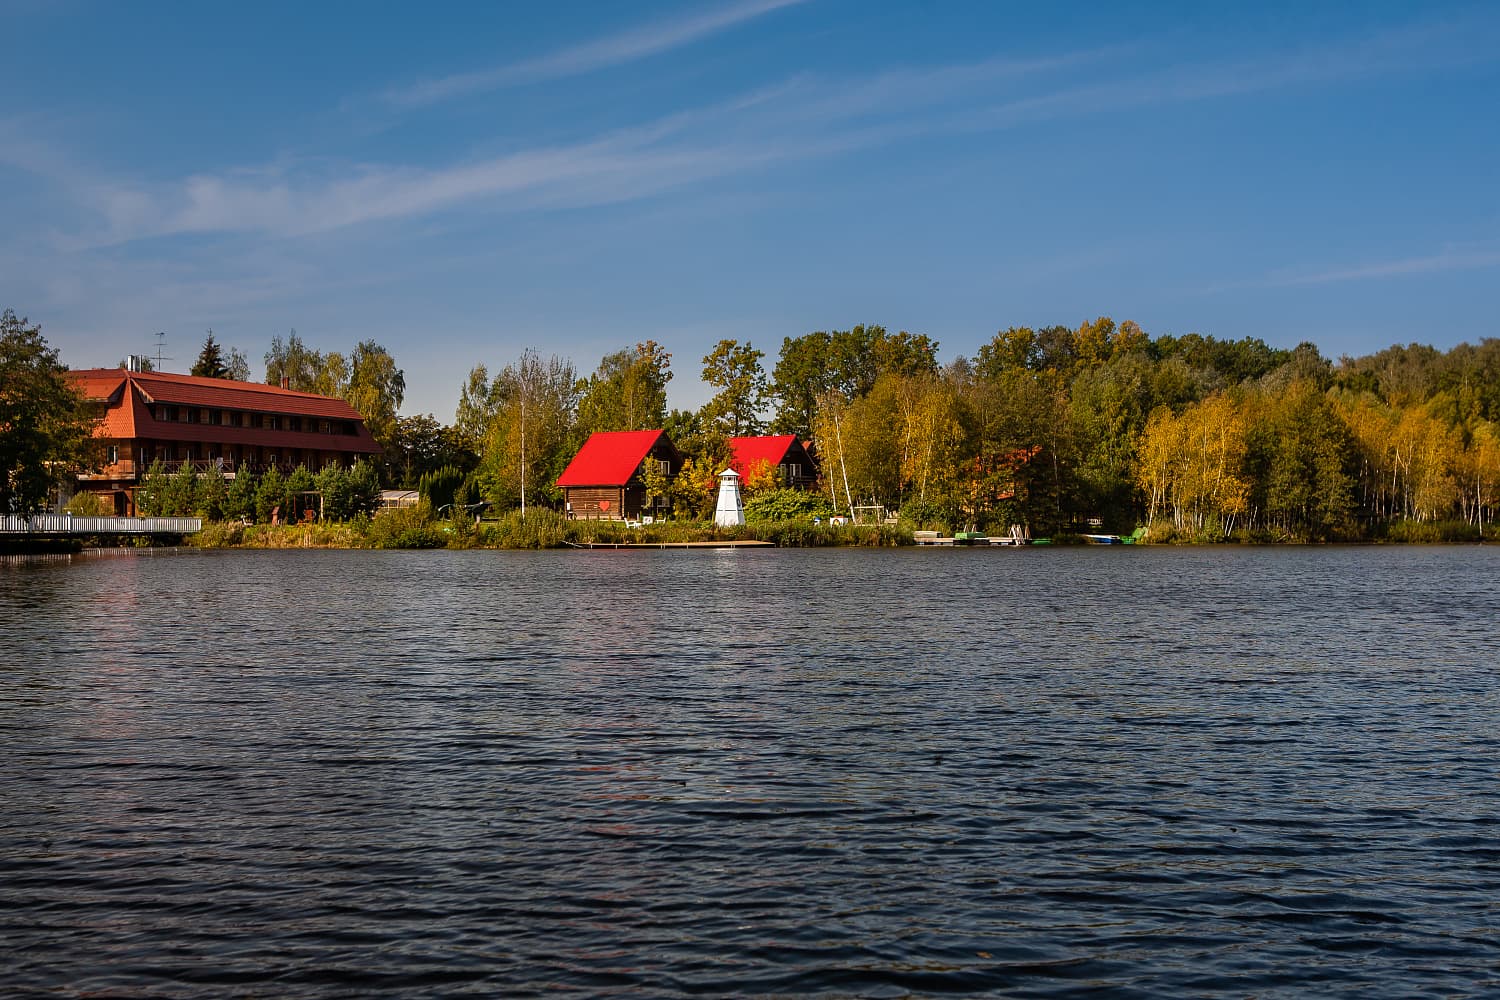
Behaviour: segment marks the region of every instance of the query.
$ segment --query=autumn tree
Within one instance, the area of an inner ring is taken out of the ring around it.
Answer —
[[[251,380],[251,372],[249,363],[245,353],[232,346],[229,349],[229,356],[226,362],[226,373],[225,378],[234,381],[247,382]]]
[[[288,389],[304,392],[317,392],[319,379],[324,367],[324,356],[319,352],[306,346],[294,328],[284,342],[280,336],[273,337],[271,346],[264,357],[266,371],[265,382],[271,385],[281,385],[284,379]]]
[[[733,339],[723,339],[703,359],[702,380],[719,391],[702,407],[706,418],[728,436],[738,436],[758,434],[762,426],[760,415],[767,402],[767,380],[761,364],[764,353],[753,348],[749,340],[742,344]]]
[[[486,436],[498,412],[500,401],[500,382],[490,380],[486,366],[480,364],[471,369],[467,379],[461,387],[453,425],[455,432],[466,448],[477,453],[482,450]]]
[[[383,444],[391,440],[395,432],[398,411],[404,400],[405,388],[404,373],[387,350],[371,339],[357,344],[349,360],[347,384],[340,395],[361,415],[376,441]]]
[[[718,472],[712,461],[687,457],[677,475],[672,478],[668,493],[676,517],[704,518],[712,515],[716,500]]]
[[[1150,342],[1148,350],[1154,359],[1162,363],[1176,358],[1194,372],[1207,391],[1220,390],[1262,378],[1289,360],[1291,354],[1284,350],[1272,348],[1259,338],[1247,337],[1237,341],[1226,341],[1202,334],[1192,333],[1181,336],[1161,335]]]
[[[485,499],[500,508],[559,503],[562,495],[554,483],[572,456],[570,432],[577,402],[577,376],[572,364],[556,356],[545,359],[528,348],[518,360],[497,374],[491,388],[495,403],[494,417],[487,430],[478,474]]]
[[[785,338],[769,389],[778,406],[772,429],[779,433],[794,433],[806,439],[812,432],[819,400],[832,393],[848,402],[870,393],[880,375],[928,375],[937,373],[937,343],[926,335],[901,331],[892,335],[882,326],[861,324],[844,331],[819,331],[796,338]]]
[[[854,497],[850,474],[850,437],[846,434],[850,405],[837,391],[829,390],[820,398],[814,411],[810,437],[822,463],[824,476],[833,509],[852,512]]]
[[[1069,392],[1068,421],[1072,431],[1070,462],[1076,482],[1076,504],[1083,509],[1095,511],[1112,527],[1125,529],[1134,522],[1139,508],[1135,472],[1138,442],[1149,414],[1159,405],[1173,403],[1172,399],[1159,399],[1152,364],[1142,351],[1114,354],[1107,362],[1082,368],[1074,379]]]
[[[1149,418],[1138,447],[1141,461],[1138,467],[1139,482],[1148,497],[1149,524],[1165,511],[1169,511],[1176,530],[1222,538],[1234,529],[1236,520],[1247,513],[1250,489],[1244,471],[1247,448],[1247,419],[1240,405],[1228,396],[1216,393],[1178,415],[1161,406]]]
[[[652,339],[605,356],[596,371],[580,388],[577,425],[580,439],[595,431],[624,431],[662,428],[667,414],[667,386],[673,375],[670,367],[671,355]]]
[[[980,348],[974,362],[975,373],[983,379],[993,382],[1010,372],[1038,370],[1040,355],[1040,348],[1036,332],[1029,327],[1011,327],[1000,331]]]
[[[768,392],[776,400],[777,410],[770,429],[774,433],[794,433],[805,439],[811,435],[820,397],[832,390],[836,377],[828,366],[830,334],[820,331],[795,338],[784,337],[779,358],[774,368]]]
[[[777,468],[768,459],[760,458],[753,462],[745,469],[742,484],[742,495],[747,500],[764,494],[781,487],[781,479]]]
[[[639,474],[647,499],[647,507],[653,509],[662,507],[669,495],[671,482],[667,472],[663,470],[662,463],[648,457],[642,463]]]
[[[1272,529],[1289,536],[1324,539],[1345,534],[1354,512],[1355,476],[1355,438],[1315,382],[1298,379],[1279,392],[1263,393],[1252,399],[1247,469],[1254,483],[1252,497]]]
[[[98,418],[42,335],[41,328],[7,309],[0,316],[0,513],[30,514],[43,510],[52,489],[66,482],[91,451],[92,435]]]
[[[386,444],[385,461],[395,470],[400,470],[396,479],[401,488],[412,489],[423,476],[442,468],[451,467],[466,473],[474,468],[479,456],[470,450],[456,429],[442,424],[429,413],[397,418],[390,440]]]

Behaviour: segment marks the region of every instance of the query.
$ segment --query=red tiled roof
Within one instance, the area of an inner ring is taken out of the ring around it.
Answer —
[[[83,383],[86,395],[94,399],[108,399],[125,379],[137,387],[148,404],[161,403],[190,406],[300,415],[342,420],[361,420],[360,415],[346,402],[340,399],[284,389],[271,385],[156,372],[132,372],[121,369],[88,369],[70,373]]]
[[[743,437],[730,438],[729,442],[733,455],[731,465],[742,478],[762,459],[768,462],[773,468],[784,463],[788,451],[797,444],[796,434],[773,436]]]
[[[606,486],[625,486],[665,433],[661,430],[644,430],[640,431],[594,432],[557,480],[557,485],[564,487]]]
[[[96,437],[122,440],[139,439],[180,442],[199,442],[336,452],[378,453],[382,450],[370,434],[358,412],[342,400],[259,384],[159,373],[141,373],[118,369],[94,369],[69,372],[89,399],[107,406]],[[343,423],[354,423],[355,434],[333,434],[156,420],[150,405],[154,403],[189,407],[287,415],[332,420],[341,432]]]

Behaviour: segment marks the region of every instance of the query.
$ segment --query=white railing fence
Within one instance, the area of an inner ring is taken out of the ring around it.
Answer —
[[[0,533],[100,535],[105,534],[190,534],[202,530],[202,518],[193,517],[88,517],[65,514],[37,514],[33,515],[0,515]]]

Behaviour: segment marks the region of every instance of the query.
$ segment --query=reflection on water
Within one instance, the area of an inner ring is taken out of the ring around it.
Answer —
[[[890,996],[997,991],[1020,996],[1454,995],[1496,992],[1500,966],[1492,903],[1500,889],[1494,549],[1417,549],[471,553],[244,552],[8,563],[0,571],[0,732],[5,824],[0,829],[0,921],[6,989],[21,995],[282,996],[699,993]]]

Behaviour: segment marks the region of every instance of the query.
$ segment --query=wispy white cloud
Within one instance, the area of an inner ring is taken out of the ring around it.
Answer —
[[[1479,270],[1500,267],[1500,247],[1493,243],[1468,243],[1448,246],[1435,253],[1386,259],[1345,266],[1301,269],[1285,268],[1264,275],[1209,285],[1201,290],[1201,294],[1209,295],[1252,289],[1311,287],[1383,279],[1395,279],[1420,275]]]
[[[75,177],[72,194],[103,220],[102,230],[79,238],[80,245],[114,244],[169,235],[236,232],[299,236],[365,224],[432,215],[462,207],[492,210],[587,206],[638,199],[690,184],[773,166],[895,144],[922,136],[1003,130],[1031,122],[1244,94],[1469,58],[1495,58],[1474,26],[1444,22],[1228,65],[1205,62],[1140,70],[1161,61],[1131,58],[1125,49],[1082,51],[1022,60],[998,59],[837,79],[802,74],[780,84],[614,131],[487,158],[434,166],[371,163],[279,162],[273,166],[200,173],[166,184],[130,184]],[[684,41],[797,0],[760,0],[665,28],[594,43],[528,64],[530,73],[593,66]],[[34,168],[57,172],[45,149],[31,148],[23,159]],[[1081,67],[1090,68],[1091,84],[1075,85]]]
[[[988,106],[973,105],[934,125],[945,131],[991,131],[1031,122],[1251,95],[1311,85],[1343,83],[1391,75],[1495,62],[1500,48],[1500,21],[1487,17],[1414,24],[1363,37],[1330,39],[1286,51],[1222,61],[1209,59],[1173,65],[1028,95]]]
[[[1404,258],[1341,268],[1302,273],[1284,273],[1267,277],[1259,284],[1274,287],[1310,286],[1455,271],[1462,271],[1500,267],[1500,250],[1486,249],[1460,251],[1446,250],[1432,255]]]
[[[803,3],[807,0],[742,0],[727,6],[671,20],[661,21],[590,41],[543,56],[485,70],[455,74],[388,91],[384,96],[388,104],[400,108],[413,108],[499,88],[575,76],[610,68],[685,46],[777,10]]]

